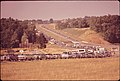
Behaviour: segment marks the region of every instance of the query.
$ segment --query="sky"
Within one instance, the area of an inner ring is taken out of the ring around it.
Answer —
[[[75,18],[87,16],[101,16],[110,14],[113,15],[119,15],[119,2],[117,1],[2,1],[1,4],[1,18],[6,18],[11,17],[17,19],[23,20],[32,19],[38,19],[47,20],[51,18],[56,19],[54,20],[60,19]]]

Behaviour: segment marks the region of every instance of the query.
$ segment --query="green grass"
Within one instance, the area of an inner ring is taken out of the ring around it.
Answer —
[[[67,29],[63,29],[63,31],[76,36],[79,36],[85,33],[88,29],[84,28],[80,29],[82,28],[65,28]]]

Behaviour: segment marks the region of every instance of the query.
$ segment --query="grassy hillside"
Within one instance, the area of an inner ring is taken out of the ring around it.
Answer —
[[[102,36],[98,33],[94,32],[96,31],[90,30],[90,28],[66,28],[62,30],[57,30],[52,26],[54,25],[49,25],[47,28],[51,29],[58,32],[66,35],[70,37],[79,41],[85,41],[94,43],[99,44],[110,44],[108,42],[104,40]]]

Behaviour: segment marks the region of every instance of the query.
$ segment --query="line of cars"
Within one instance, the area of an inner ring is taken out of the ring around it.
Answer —
[[[84,49],[77,49],[79,50],[74,50],[66,52],[63,52],[62,56],[61,54],[62,58],[98,58],[111,57],[112,56],[111,52],[107,51],[97,51],[90,49],[92,50]]]
[[[60,55],[62,54],[3,54],[5,55],[0,55],[1,62],[2,61],[26,61],[39,60],[43,60],[52,59],[56,59],[60,58]]]
[[[93,51],[95,52],[91,51],[86,50],[88,51],[85,50],[87,49],[80,49],[78,50],[74,50],[66,52],[64,52],[61,54],[8,54],[0,55],[0,60],[3,61],[28,61],[37,60],[41,60],[56,59],[66,59],[81,58],[99,58],[110,57],[111,55],[111,53],[107,51],[103,52],[100,53],[100,52]]]

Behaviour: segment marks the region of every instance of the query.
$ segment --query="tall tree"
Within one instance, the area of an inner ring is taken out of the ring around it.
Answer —
[[[39,40],[40,48],[46,48],[46,43],[48,42],[43,33],[40,33]]]
[[[21,47],[28,47],[28,42],[29,44],[28,37],[25,32],[24,33],[21,40],[22,41],[21,45],[23,46]]]
[[[53,19],[52,18],[48,21],[51,23],[53,23]]]

